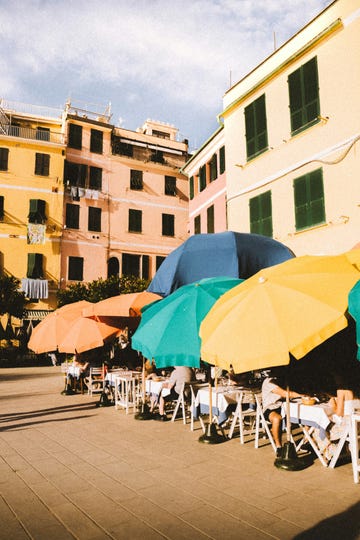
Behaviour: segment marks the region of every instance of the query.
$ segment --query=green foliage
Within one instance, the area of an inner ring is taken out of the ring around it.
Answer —
[[[26,301],[24,292],[20,292],[19,290],[20,281],[13,276],[6,275],[2,275],[0,278],[0,315],[7,314],[21,319],[24,313],[24,308]]]
[[[66,289],[62,289],[57,292],[58,307],[82,300],[86,300],[94,303],[99,301],[116,295],[143,291],[148,287],[149,281],[133,276],[113,276],[105,280],[101,278],[85,284],[80,282],[70,285]]]

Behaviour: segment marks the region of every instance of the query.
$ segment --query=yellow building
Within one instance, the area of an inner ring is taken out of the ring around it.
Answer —
[[[60,241],[63,219],[63,174],[65,154],[62,111],[10,102],[0,99],[0,232],[1,272],[14,276],[19,279],[28,301],[26,305],[28,319],[39,319],[50,309],[56,308],[56,294],[60,279]]]
[[[360,102],[357,94],[360,84],[360,0],[338,0],[332,3],[300,31],[229,90],[224,97],[222,117],[225,131],[227,178],[227,212],[229,229],[245,232],[253,232],[271,236],[289,246],[297,255],[338,253],[352,248],[360,239]]]

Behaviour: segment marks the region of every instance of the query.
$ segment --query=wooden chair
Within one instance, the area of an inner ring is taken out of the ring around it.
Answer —
[[[101,367],[90,367],[89,374],[88,378],[87,378],[86,382],[88,389],[88,395],[92,395],[95,393],[102,393],[104,389],[105,382],[104,377],[104,369]]]

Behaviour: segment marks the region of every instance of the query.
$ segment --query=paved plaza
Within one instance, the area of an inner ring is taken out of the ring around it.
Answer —
[[[175,422],[137,421],[133,415],[110,407],[95,407],[100,397],[84,395],[62,396],[63,378],[58,367],[0,369],[0,540],[119,539],[141,540],[244,539],[264,540],[273,539],[360,539],[360,486],[353,483],[351,463],[341,465],[332,470],[324,468],[317,459],[308,469],[290,473],[273,467],[274,457],[270,445],[255,450],[253,441],[241,446],[238,438],[216,445],[199,444],[198,439],[201,434],[198,424],[193,432],[179,420]]]

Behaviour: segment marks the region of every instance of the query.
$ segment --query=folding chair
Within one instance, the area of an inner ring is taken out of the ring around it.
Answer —
[[[351,422],[350,443],[350,447],[352,460],[353,476],[355,483],[359,483],[360,464],[359,453],[359,433],[360,415],[360,411],[354,411],[351,415]]]
[[[90,367],[89,374],[87,379],[88,395],[92,395],[95,393],[101,393],[104,389],[104,371],[102,367]]]
[[[238,395],[237,402],[237,406],[233,416],[228,435],[228,438],[231,439],[238,423],[240,436],[239,440],[241,444],[244,444],[244,435],[252,435],[256,434],[256,427],[257,410],[249,408],[250,402],[249,404],[248,396],[244,391],[240,391]],[[250,426],[248,427],[245,426],[245,419],[249,421],[250,419]],[[246,409],[243,407],[249,407]]]
[[[182,383],[181,390],[179,394],[179,396],[175,403],[175,408],[174,408],[172,416],[171,421],[174,422],[177,416],[178,411],[181,405],[183,423],[186,424],[187,407],[186,390],[189,390],[187,385],[185,384],[187,383]]]
[[[209,386],[208,383],[201,383],[195,382],[189,384],[191,394],[190,415],[190,427],[191,431],[194,431],[194,421],[195,419],[194,412],[196,405],[196,395],[198,390]],[[203,432],[205,433],[205,426],[202,418],[200,414],[199,417],[199,421]]]
[[[265,419],[262,407],[262,399],[260,394],[255,394],[256,408],[256,416],[255,439],[255,448],[259,448],[259,438],[260,432],[264,433],[268,438],[270,442],[274,452],[276,455],[276,446],[270,428],[271,424]]]

